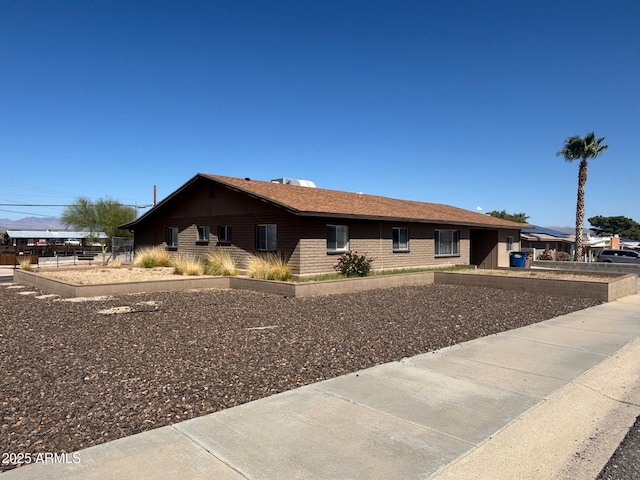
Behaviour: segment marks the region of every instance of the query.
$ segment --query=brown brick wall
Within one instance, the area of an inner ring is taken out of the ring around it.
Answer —
[[[390,222],[341,221],[334,219],[318,219],[315,224],[307,222],[307,230],[310,234],[300,240],[300,249],[302,262],[299,271],[301,275],[310,275],[320,273],[333,273],[339,254],[326,253],[326,224],[349,225],[349,248],[374,259],[371,267],[375,270],[383,270],[457,264],[469,265],[470,245],[468,228],[460,229],[460,256],[435,258],[434,232],[437,227],[431,225]],[[409,229],[409,252],[393,252],[392,227],[405,227]],[[454,228],[442,226],[441,228]]]
[[[294,259],[291,266],[297,274],[297,264],[295,257],[299,258],[298,241],[299,222],[297,218],[279,211],[275,210],[271,212],[264,212],[253,214],[213,216],[188,219],[193,223],[187,224],[181,219],[165,219],[168,223],[161,228],[157,229],[156,244],[165,245],[165,231],[168,226],[179,227],[178,246],[174,253],[204,256],[210,251],[217,248],[222,248],[230,251],[238,263],[240,268],[246,268],[249,260],[253,254],[257,253],[255,248],[256,236],[256,226],[260,224],[277,224],[277,254],[289,260],[293,255]],[[232,245],[218,244],[218,226],[232,226]],[[197,226],[209,226],[210,230],[209,242],[199,242]]]
[[[136,248],[146,245],[165,245],[166,227],[179,227],[178,247],[172,254],[190,254],[202,256],[214,248],[223,248],[230,251],[241,269],[247,268],[248,261],[255,252],[256,224],[277,224],[277,253],[288,260],[295,275],[309,275],[334,272],[334,267],[339,255],[326,253],[326,224],[349,225],[350,249],[366,254],[374,259],[373,266],[374,270],[420,267],[457,264],[468,265],[470,260],[470,230],[465,227],[411,223],[313,217],[299,217],[279,207],[237,192],[220,185],[215,185],[212,189],[207,181],[198,181],[177,195],[175,201],[170,202],[139,226],[135,233]],[[435,258],[434,231],[438,229],[456,229],[460,231],[460,256]],[[392,227],[409,228],[409,252],[392,252]],[[232,245],[218,245],[217,228],[221,225],[232,226]],[[210,239],[208,243],[197,241],[197,226],[210,226]],[[500,231],[500,242],[505,242],[508,231]],[[500,248],[506,251],[506,247],[501,243]]]

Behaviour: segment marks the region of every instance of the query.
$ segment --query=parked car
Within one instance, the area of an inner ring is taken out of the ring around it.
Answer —
[[[596,259],[598,262],[613,263],[636,263],[640,264],[640,253],[630,250],[618,250],[614,249],[612,250],[604,250],[597,255]]]

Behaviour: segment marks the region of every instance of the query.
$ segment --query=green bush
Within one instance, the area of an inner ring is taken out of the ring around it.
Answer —
[[[558,261],[570,261],[571,258],[569,253],[565,252],[556,252],[555,256],[555,260]]]
[[[367,257],[366,254],[359,254],[355,251],[350,251],[340,256],[337,262],[334,266],[334,269],[341,274],[350,277],[358,276],[363,277],[367,276],[370,272],[373,259]]]

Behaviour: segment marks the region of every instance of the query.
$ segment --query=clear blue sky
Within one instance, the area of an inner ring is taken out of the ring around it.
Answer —
[[[268,1],[105,1],[64,1],[0,0],[0,203],[68,203],[81,196],[95,199],[109,197],[130,204],[151,204],[154,184],[161,200],[198,172],[267,180],[283,176],[313,180],[320,187],[453,205],[471,210],[525,212],[531,223],[544,226],[574,226],[578,166],[555,156],[567,137],[592,132],[605,137],[610,149],[590,163],[585,217],[623,215],[640,221],[638,142],[640,138],[640,2],[628,0],[516,1]],[[31,215],[59,216],[63,208],[0,206],[0,218],[16,219]]]

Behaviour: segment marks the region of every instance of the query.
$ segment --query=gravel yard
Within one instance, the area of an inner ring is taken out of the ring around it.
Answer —
[[[29,289],[0,284],[0,452],[70,452],[132,434],[195,417],[328,378],[544,320],[600,303],[594,300],[530,294],[482,288],[434,285],[308,298],[290,298],[247,291],[212,290],[142,294],[93,299],[61,299],[39,293],[25,295]]]

